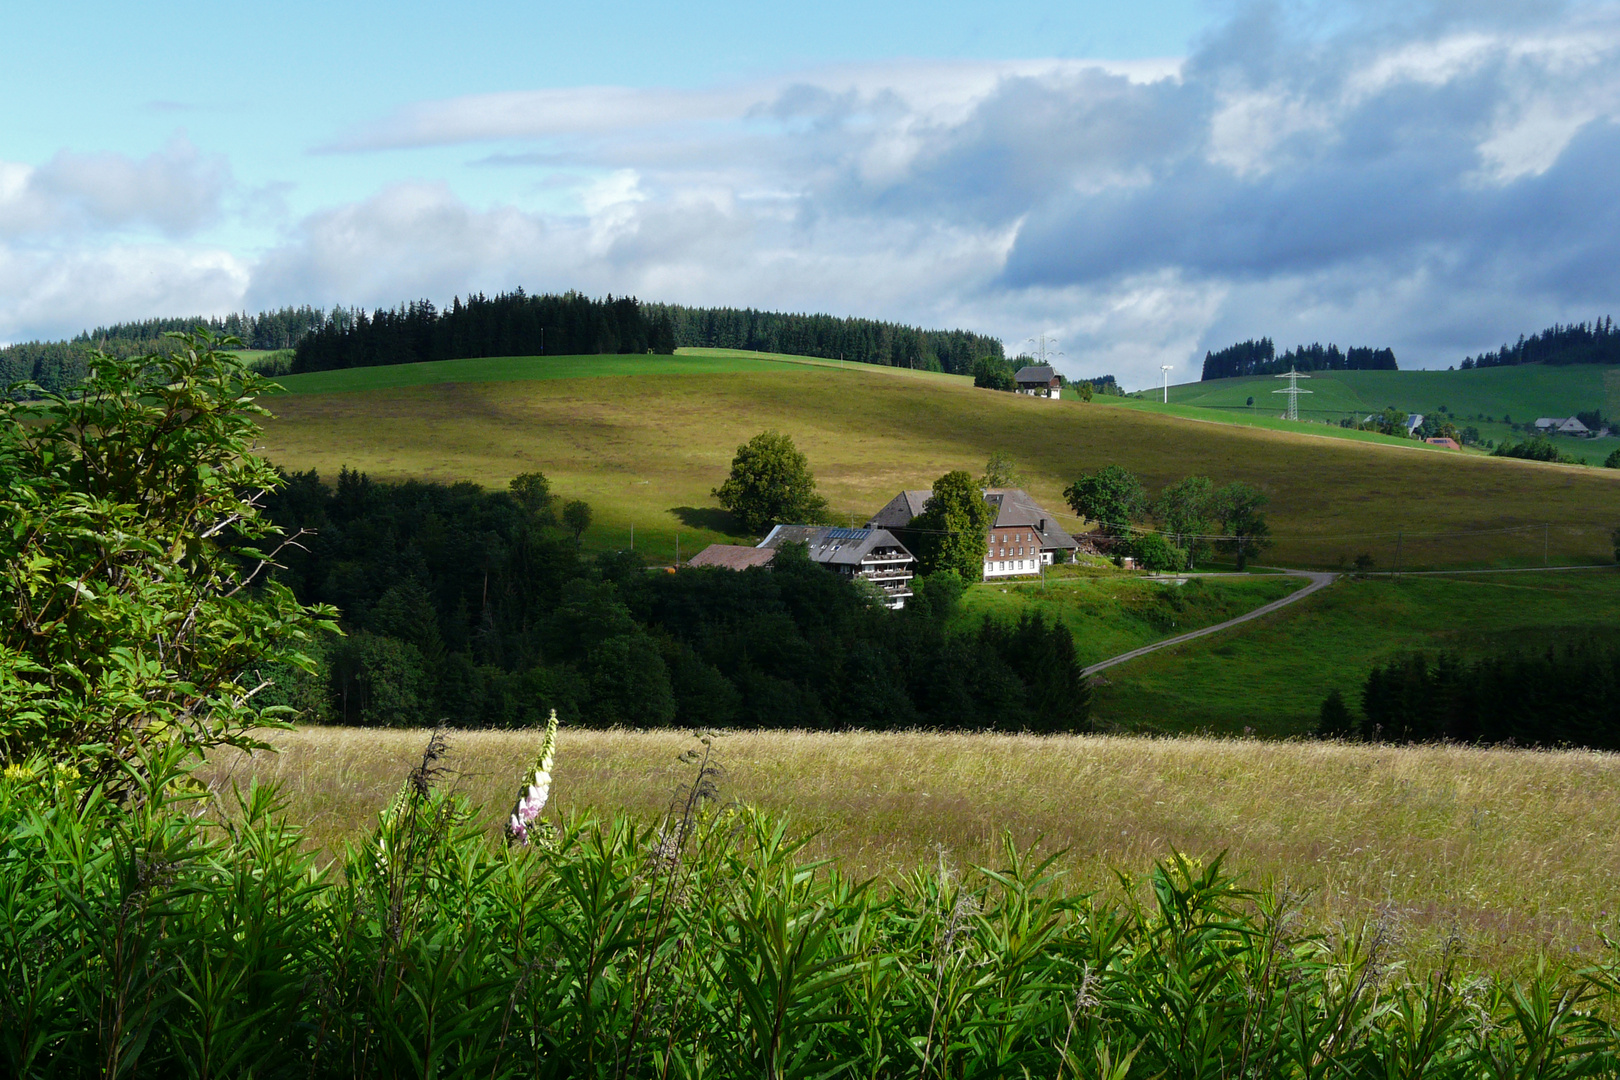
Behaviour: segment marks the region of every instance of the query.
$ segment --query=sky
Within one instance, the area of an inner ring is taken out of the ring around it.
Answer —
[[[1128,388],[1195,377],[1205,351],[1253,337],[1394,348],[1403,367],[1442,367],[1549,325],[1612,314],[1620,287],[1620,5],[1506,0],[1249,3],[1184,0],[778,4],[323,3],[63,3],[8,10],[0,112],[0,342],[58,338],[113,321],[309,304],[374,307],[516,288],[870,317],[994,334],[1015,354],[1041,333],[1056,341],[1059,368],[1075,378],[1114,373]]]

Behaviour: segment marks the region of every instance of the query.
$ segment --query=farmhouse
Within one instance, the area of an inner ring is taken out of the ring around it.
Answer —
[[[1581,421],[1575,417],[1559,418],[1553,418],[1543,417],[1536,420],[1534,425],[1537,431],[1550,434],[1564,434],[1582,436],[1591,434],[1590,429]]]
[[[913,593],[910,587],[915,558],[890,532],[880,528],[850,528],[797,525],[778,525],[753,549],[763,555],[758,565],[768,562],[783,543],[804,543],[812,560],[838,573],[870,582],[882,591],[886,607],[899,610]]]
[[[1031,365],[1020,369],[1014,376],[1018,393],[1055,399],[1060,397],[1061,379],[1050,365]]]
[[[1461,447],[1455,440],[1448,437],[1431,437],[1424,440],[1426,444],[1442,447],[1460,451]]]
[[[983,572],[985,579],[1038,575],[1044,565],[1071,560],[1080,545],[1022,489],[990,488],[983,493],[995,514],[987,534],[987,553]],[[922,510],[931,493],[927,490],[907,490],[900,493],[880,510],[868,523],[869,528],[904,529]]]

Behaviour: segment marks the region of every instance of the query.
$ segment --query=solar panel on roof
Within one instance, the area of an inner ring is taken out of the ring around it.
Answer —
[[[862,539],[866,537],[870,530],[838,527],[829,529],[826,534],[826,539],[847,540]]]

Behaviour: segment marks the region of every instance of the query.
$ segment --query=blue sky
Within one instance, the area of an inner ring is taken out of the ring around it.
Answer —
[[[1162,3],[795,5],[53,4],[8,11],[0,129],[0,341],[60,336],[109,320],[303,303],[379,305],[515,287],[631,293],[650,299],[829,311],[986,330],[1016,348],[1038,332],[1058,337],[1071,375],[1116,373],[1130,386],[1156,381],[1160,362],[1191,374],[1204,350],[1251,336],[1393,346],[1405,366],[1442,366],[1548,323],[1604,315],[1617,306],[1615,167],[1620,151],[1620,18],[1613,4],[1435,3]]]

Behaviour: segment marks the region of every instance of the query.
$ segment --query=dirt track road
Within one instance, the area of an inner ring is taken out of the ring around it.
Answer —
[[[1111,657],[1083,669],[1083,675],[1090,676],[1108,668],[1152,652],[1204,636],[1216,633],[1263,616],[1299,601],[1328,586],[1340,575],[1334,573],[1287,569],[1286,574],[1309,579],[1309,585],[1283,598],[1264,605],[1244,614],[1217,624],[1173,637]]]

